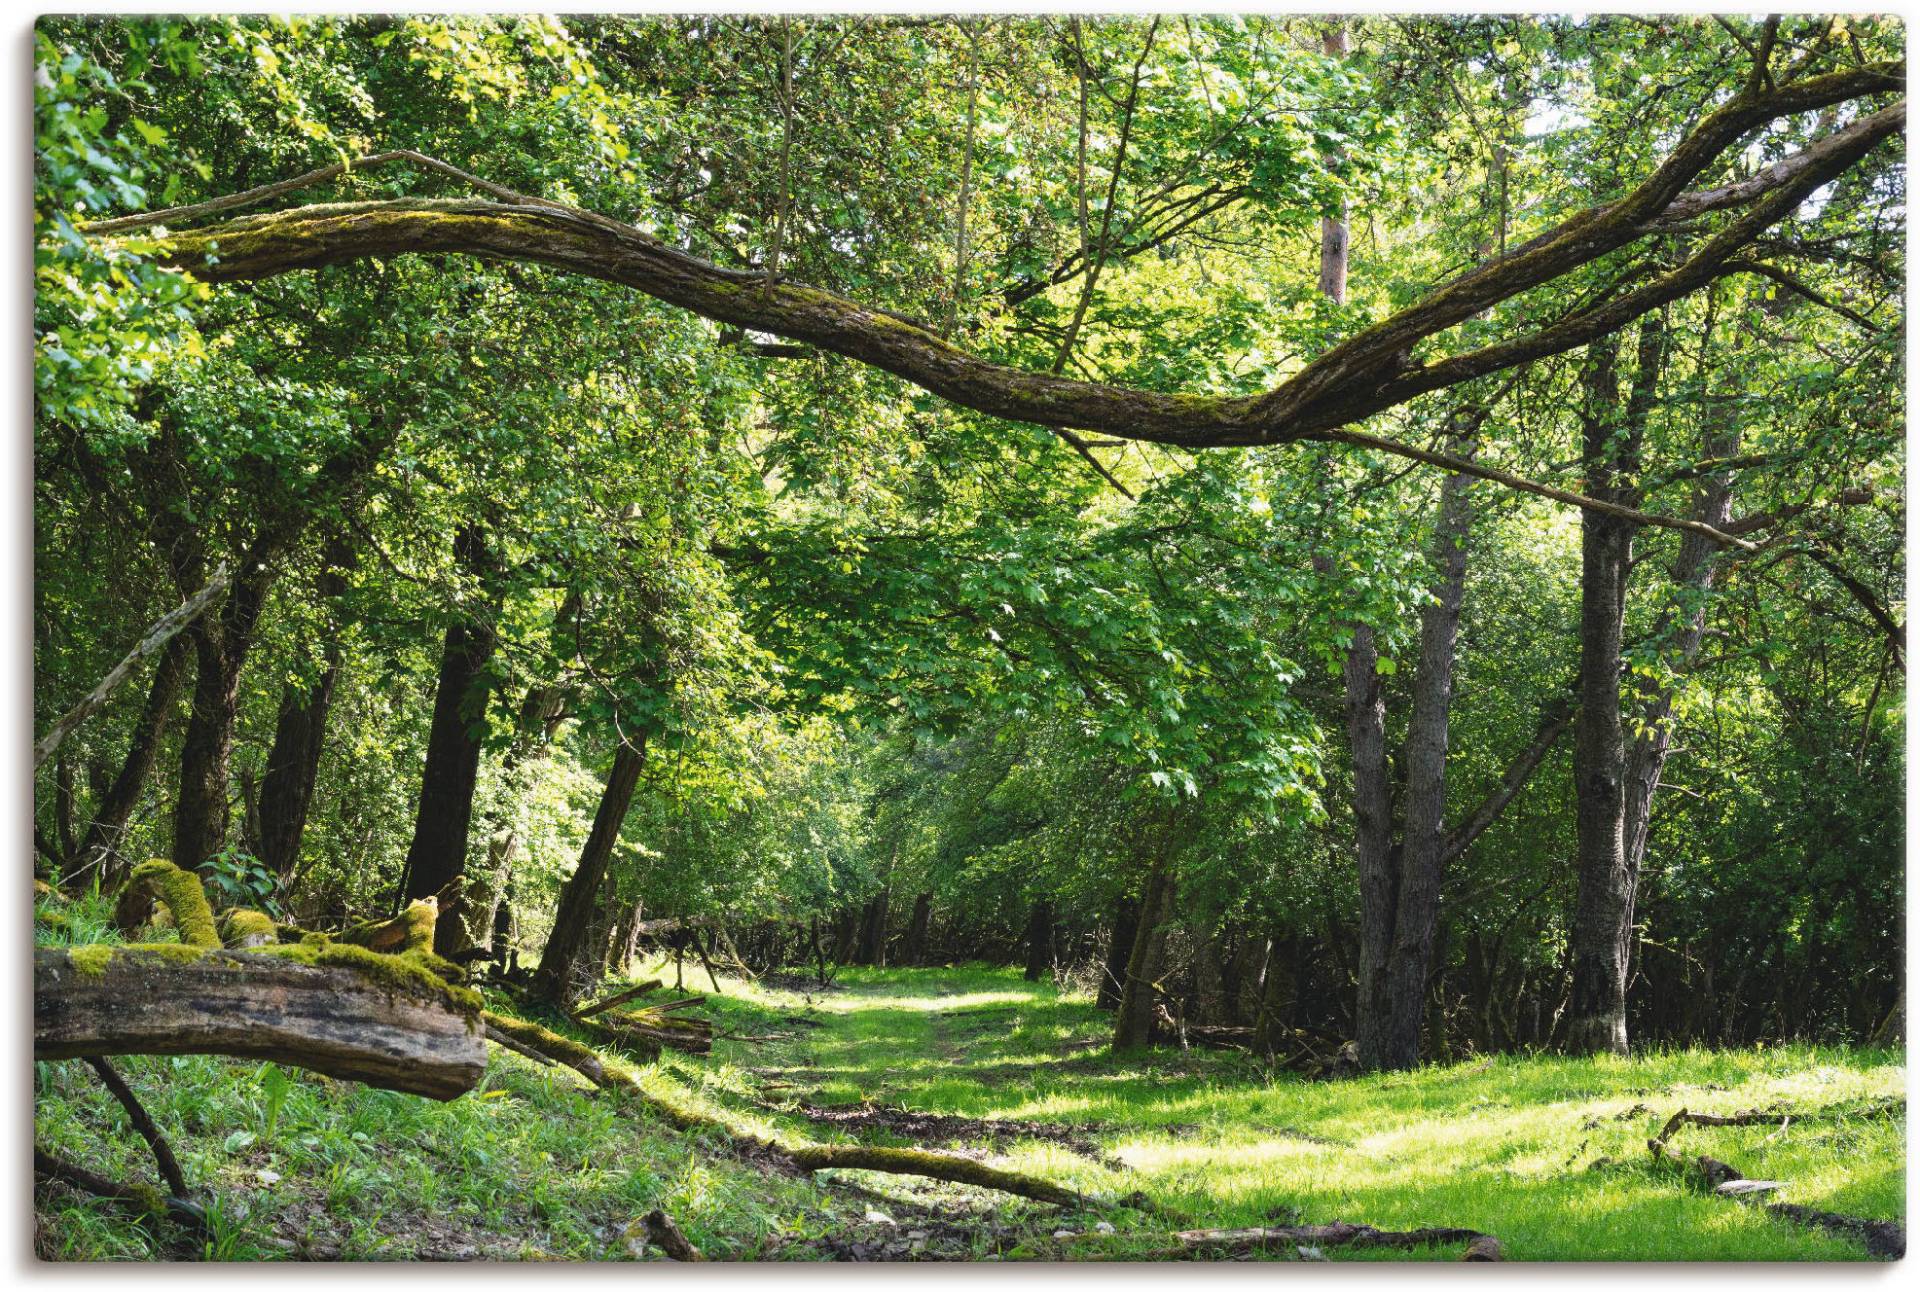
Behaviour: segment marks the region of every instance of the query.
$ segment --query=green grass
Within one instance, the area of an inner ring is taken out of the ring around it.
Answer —
[[[1513,1259],[1861,1260],[1861,1247],[1696,1191],[1650,1165],[1644,1143],[1676,1108],[1720,1112],[1779,1103],[1797,1110],[1854,1107],[1904,1091],[1900,1053],[1799,1046],[1736,1052],[1662,1052],[1618,1061],[1513,1056],[1332,1083],[1270,1076],[1241,1054],[1165,1051],[1116,1059],[1098,1046],[1108,1020],[1088,1002],[1000,969],[845,971],[838,989],[810,996],[726,979],[707,1011],[726,1034],[709,1057],[668,1056],[646,1080],[745,1131],[827,1143],[847,1136],[800,1114],[801,1105],[869,1103],[974,1118],[1052,1122],[1080,1128],[1099,1159],[1046,1140],[993,1140],[994,1161],[1113,1199],[1138,1190],[1200,1227],[1342,1220],[1384,1227],[1463,1226],[1497,1234]],[[1166,1249],[1169,1220],[1122,1208],[1068,1217],[1046,1206],[906,1177],[828,1171],[810,1179],[774,1173],[732,1151],[724,1134],[685,1137],[565,1073],[495,1050],[482,1090],[446,1105],[261,1065],[204,1057],[119,1060],[210,1203],[217,1238],[203,1254],[182,1249],[177,1230],[134,1222],[120,1209],[51,1185],[39,1189],[39,1251],[55,1259],[282,1258],[306,1252],[351,1259],[452,1255],[603,1260],[631,1256],[626,1227],[651,1207],[663,1206],[710,1257],[818,1259],[829,1240],[886,1239],[933,1212],[971,1215],[980,1232],[939,1249],[944,1255],[1134,1257]],[[1904,1204],[1904,1119],[1838,1117],[1774,1127],[1680,1129],[1674,1145],[1789,1184],[1786,1200],[1861,1216],[1900,1219]],[[36,1064],[37,1139],[48,1148],[122,1180],[153,1177],[146,1151],[84,1064]],[[1452,1259],[1458,1249],[1364,1253],[1330,1249],[1332,1259]],[[687,989],[707,989],[706,974],[688,971]],[[867,1131],[867,1143],[912,1142]],[[978,1137],[935,1147],[983,1148]],[[1117,1232],[1088,1234],[1104,1218]]]

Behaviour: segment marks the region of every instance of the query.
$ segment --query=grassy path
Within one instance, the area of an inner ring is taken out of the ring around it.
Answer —
[[[1813,1047],[1663,1054],[1593,1061],[1508,1057],[1339,1083],[1273,1079],[1240,1054],[1166,1051],[1115,1059],[1103,1050],[1107,1015],[1010,970],[848,970],[837,990],[813,994],[726,979],[708,1011],[733,1036],[702,1060],[673,1056],[646,1080],[751,1132],[801,1142],[857,1142],[950,1149],[1112,1199],[1138,1191],[1201,1227],[1346,1221],[1397,1230],[1446,1225],[1497,1234],[1513,1259],[1863,1259],[1861,1247],[1698,1192],[1650,1167],[1644,1143],[1677,1107],[1719,1113],[1777,1105],[1831,1115],[1789,1127],[1683,1128],[1674,1147],[1723,1159],[1752,1176],[1788,1181],[1787,1201],[1875,1219],[1900,1219],[1904,1200],[1904,1118],[1832,1115],[1904,1092],[1901,1053]],[[273,1067],[204,1057],[127,1059],[120,1065],[170,1138],[215,1221],[216,1241],[202,1252],[57,1185],[38,1191],[36,1249],[47,1258],[625,1259],[644,1252],[632,1226],[651,1207],[664,1207],[708,1256],[723,1259],[1127,1259],[1166,1249],[1168,1220],[1125,1208],[1078,1214],[964,1187],[849,1170],[794,1177],[740,1152],[721,1134],[686,1136],[589,1088],[575,1074],[496,1051],[481,1089],[446,1106]],[[110,1099],[81,1064],[36,1064],[36,1138],[52,1150],[118,1179],[147,1179],[152,1165]],[[1458,1247],[1409,1252],[1328,1250],[1331,1259],[1455,1259]]]
[[[1506,1057],[1335,1083],[1270,1078],[1242,1055],[1200,1051],[1113,1058],[1101,1046],[1108,1018],[1085,1002],[997,969],[849,971],[840,989],[815,995],[749,989],[724,1007],[741,1015],[796,1012],[820,1024],[785,1028],[782,1040],[743,1047],[710,1083],[783,1110],[773,1118],[786,1134],[986,1152],[997,1162],[1112,1198],[1137,1189],[1205,1226],[1351,1221],[1395,1230],[1444,1225],[1497,1233],[1515,1259],[1861,1259],[1858,1245],[1776,1220],[1755,1209],[1695,1191],[1650,1164],[1644,1143],[1678,1107],[1714,1112],[1776,1107],[1828,1115],[1801,1125],[1682,1129],[1674,1146],[1730,1161],[1752,1177],[1787,1181],[1786,1201],[1877,1219],[1900,1219],[1904,1205],[1904,1118],[1849,1115],[1904,1091],[1899,1053],[1799,1047],[1750,1052],[1685,1052],[1600,1060]],[[1141,1252],[1165,1223],[1119,1211],[1110,1239],[1075,1239],[1074,1251]],[[868,1187],[924,1201],[967,1192],[866,1177]],[[1059,1128],[1059,1139],[1028,1132],[1033,1126]],[[846,1120],[821,1120],[821,1109],[840,1109]]]

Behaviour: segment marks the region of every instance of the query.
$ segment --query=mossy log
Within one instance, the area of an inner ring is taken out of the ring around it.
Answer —
[[[656,980],[649,980],[638,985],[580,1009],[575,1012],[575,1019],[583,1019],[615,1007],[637,997],[659,989],[663,984]]]
[[[381,956],[360,948],[324,946],[233,951],[176,944],[36,949],[35,956],[35,1056],[42,1060],[106,1055],[207,1053],[278,1062],[394,1090],[450,1101],[476,1086],[485,1070],[486,1052],[475,994],[446,984],[408,957]]]

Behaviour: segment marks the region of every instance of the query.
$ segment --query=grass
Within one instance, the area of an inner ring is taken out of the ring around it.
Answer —
[[[1592,1060],[1511,1056],[1332,1083],[1271,1076],[1240,1054],[1198,1051],[1112,1057],[1099,1046],[1108,1018],[1086,1001],[997,968],[845,971],[836,990],[807,994],[723,979],[707,1010],[725,1034],[709,1057],[670,1056],[646,1075],[650,1084],[743,1130],[797,1142],[850,1141],[849,1133],[805,1110],[864,1103],[979,1120],[1053,1123],[1075,1128],[1076,1144],[967,1132],[943,1145],[863,1126],[863,1142],[961,1148],[1110,1199],[1138,1190],[1201,1227],[1346,1220],[1385,1228],[1466,1227],[1497,1234],[1513,1259],[1861,1260],[1860,1246],[1694,1190],[1650,1165],[1644,1143],[1677,1107],[1716,1112],[1779,1104],[1800,1111],[1854,1108],[1904,1091],[1901,1053],[1804,1046]],[[263,1065],[203,1057],[118,1060],[209,1202],[216,1236],[203,1252],[182,1250],[178,1230],[135,1222],[122,1210],[50,1184],[39,1188],[38,1250],[50,1259],[475,1257],[598,1260],[634,1255],[627,1226],[658,1205],[711,1257],[744,1259],[906,1254],[909,1233],[934,1256],[1135,1258],[1167,1249],[1169,1221],[1122,1207],[1077,1216],[959,1186],[860,1172],[782,1175],[736,1153],[722,1132],[688,1138],[560,1071],[495,1050],[481,1090],[446,1105]],[[1786,1200],[1871,1218],[1900,1219],[1904,1204],[1904,1119],[1831,1116],[1785,1127],[1681,1128],[1674,1146],[1729,1161],[1751,1176],[1787,1181]],[[47,1148],[121,1180],[151,1179],[151,1159],[84,1064],[36,1064],[36,1137]],[[1332,1259],[1451,1259],[1458,1251],[1331,1251]],[[99,932],[76,913],[76,934]]]

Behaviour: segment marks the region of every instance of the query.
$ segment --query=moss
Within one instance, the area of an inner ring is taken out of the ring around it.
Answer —
[[[181,941],[199,947],[218,948],[221,943],[215,919],[198,876],[164,860],[154,859],[135,867],[129,877],[128,892],[151,891],[159,901],[165,904],[180,932]]]
[[[429,961],[429,955],[417,951],[389,955],[351,944],[304,940],[299,943],[255,948],[254,954],[271,955],[310,966],[351,969],[394,991],[443,999],[471,1019],[478,1020],[483,1002],[477,991],[445,982]]]
[[[398,952],[431,951],[438,918],[438,905],[431,899],[413,901],[401,914],[391,919],[356,922],[340,933],[340,941],[382,951],[394,950]]]
[[[185,943],[142,943],[128,945],[117,949],[122,952],[145,953],[179,964],[195,963],[204,959],[211,950],[219,950],[219,947],[205,948]]]
[[[602,1056],[592,1049],[532,1022],[488,1011],[481,1016],[486,1024],[526,1046],[581,1071],[599,1084],[607,1084],[603,1077],[613,1076],[615,1067],[625,1068],[615,1060]],[[625,1075],[631,1080],[630,1069]]]
[[[104,974],[108,965],[119,948],[104,944],[91,944],[69,948],[68,958],[75,971],[84,977],[97,978]]]
[[[273,919],[260,911],[242,908],[231,908],[222,913],[220,928],[223,943],[228,946],[257,946],[278,943],[279,929]]]

